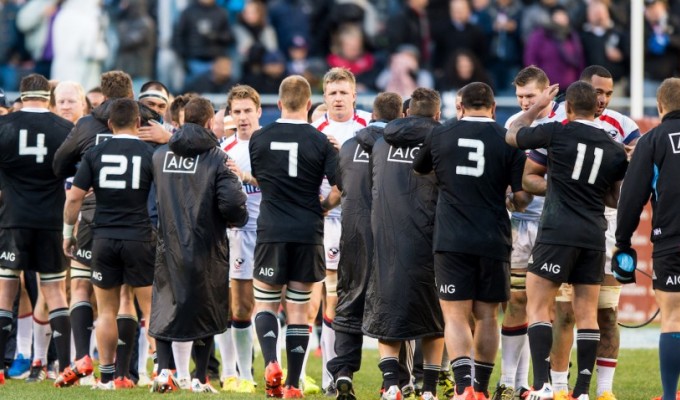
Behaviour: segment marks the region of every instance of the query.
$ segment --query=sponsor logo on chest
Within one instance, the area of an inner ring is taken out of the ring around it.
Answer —
[[[176,173],[195,174],[200,156],[192,157],[185,157],[179,156],[171,152],[167,152],[165,156],[163,170],[164,173]]]

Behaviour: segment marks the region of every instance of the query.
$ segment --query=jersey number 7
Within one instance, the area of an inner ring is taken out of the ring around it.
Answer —
[[[270,150],[288,151],[288,175],[291,177],[297,177],[298,173],[298,148],[299,144],[295,142],[277,142],[275,141],[270,143]]]

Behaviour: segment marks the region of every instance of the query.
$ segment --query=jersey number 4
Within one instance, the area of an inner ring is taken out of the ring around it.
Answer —
[[[575,180],[579,180],[583,167],[583,165],[587,149],[586,145],[582,143],[578,143],[577,148],[577,156],[571,178]],[[603,156],[603,148],[594,148],[594,158],[593,163],[588,180],[588,184],[594,184],[596,180],[602,160]]]
[[[36,146],[28,146],[28,131],[25,129],[21,129],[19,137],[19,155],[31,155],[36,157],[36,163],[40,164],[44,162],[44,158],[48,153],[48,149],[45,145],[45,134],[39,132],[36,136]]]
[[[270,143],[270,150],[287,151],[288,153],[288,175],[291,177],[297,177],[298,173],[298,143],[294,142],[277,142],[275,141]]]
[[[106,154],[101,156],[101,162],[107,164],[116,164],[113,166],[105,166],[101,168],[99,176],[99,185],[101,188],[114,189],[127,189],[127,181],[124,179],[111,179],[111,176],[122,176],[126,174],[128,167],[128,158],[123,155],[108,155]],[[141,157],[139,156],[131,156],[132,170],[131,189],[140,189]]]

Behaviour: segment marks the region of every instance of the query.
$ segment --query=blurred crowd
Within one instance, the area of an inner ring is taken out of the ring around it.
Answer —
[[[132,76],[137,92],[142,83],[155,78],[168,86],[172,92],[224,93],[237,82],[250,85],[261,93],[276,93],[281,80],[289,74],[303,74],[319,93],[321,88],[320,78],[329,67],[346,67],[356,75],[359,94],[389,90],[407,97],[417,87],[434,88],[443,92],[455,90],[472,81],[489,83],[498,95],[513,95],[512,78],[521,67],[533,64],[543,69],[552,81],[566,88],[586,65],[600,64],[612,72],[618,89],[625,90],[630,62],[630,0],[101,0],[0,0],[0,89],[16,91],[21,77],[33,71],[55,80],[80,82],[87,91],[97,85],[102,71],[121,68]],[[645,0],[645,71],[646,95],[652,95],[661,80],[680,73],[680,1]]]

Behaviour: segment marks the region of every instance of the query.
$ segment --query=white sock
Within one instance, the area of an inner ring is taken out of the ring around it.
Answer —
[[[529,388],[529,384],[528,382],[529,376],[529,372],[531,357],[528,335],[524,335],[524,344],[520,356],[517,368],[515,382],[515,389],[524,388]]]
[[[173,355],[175,360],[176,371],[178,379],[186,378],[191,380],[190,371],[191,352],[193,344],[193,340],[188,342],[172,342]]]
[[[252,374],[253,329],[251,321],[243,322],[237,321],[232,323],[232,327],[233,341],[235,346],[237,357],[237,362],[240,374],[240,378],[245,380],[254,381]],[[236,324],[240,327],[235,327]],[[244,328],[240,326],[245,325]]]
[[[569,391],[568,384],[568,377],[569,371],[560,372],[551,370],[550,372],[552,384],[553,391]]]
[[[440,372],[447,372],[447,374],[450,370],[450,361],[447,350],[445,345],[444,350],[442,356],[442,362],[440,368]]]
[[[279,333],[279,337],[277,341],[277,359],[279,363],[280,364],[281,364],[283,359],[282,356],[282,349],[285,345],[285,339],[286,335],[282,332],[282,329],[281,322],[278,317],[276,318],[277,322],[278,330]]]
[[[324,318],[321,335],[322,357],[322,388],[327,388],[333,381],[333,377],[327,369],[327,362],[333,359],[337,356],[334,348],[335,342],[335,332],[332,328],[331,321],[327,321],[324,315]]]
[[[33,339],[33,321],[32,314],[30,313],[23,316],[18,317],[17,323],[16,346],[16,355],[21,354],[23,355],[25,359],[30,358],[31,352],[31,347]]]
[[[300,377],[300,379],[304,382],[305,379],[307,375],[306,372],[306,368],[309,356],[311,352],[312,346],[308,345],[306,350],[305,355],[302,366]],[[309,324],[310,336],[312,336],[313,330],[313,326]]]
[[[527,336],[526,331],[526,326],[518,327],[507,327],[503,326],[501,337],[501,352],[502,358],[500,384],[515,388],[517,370]],[[524,332],[518,334],[517,331]]]
[[[90,346],[89,353],[91,355],[93,355],[97,346],[96,335],[96,321],[97,320],[93,321],[93,328],[91,334]]]
[[[148,375],[147,365],[149,354],[149,342],[147,336],[146,322],[143,318],[140,322],[140,329],[138,343],[138,358],[137,362],[139,375],[140,374]]]
[[[215,335],[215,342],[217,343],[221,358],[222,369],[221,374],[221,379],[223,380],[228,377],[238,376],[236,368],[235,349],[232,334],[229,329],[219,335]]]
[[[41,361],[43,366],[47,366],[47,355],[52,332],[49,321],[39,321],[33,318],[33,333],[34,351],[33,362],[38,360]]]
[[[616,359],[605,358],[597,357],[596,361],[597,381],[597,397],[601,396],[605,391],[612,392],[614,375],[617,363]]]

